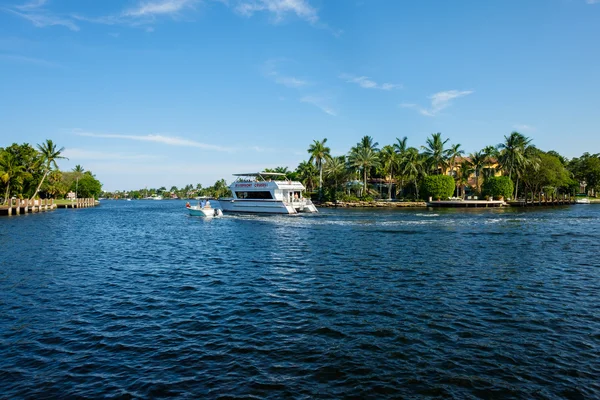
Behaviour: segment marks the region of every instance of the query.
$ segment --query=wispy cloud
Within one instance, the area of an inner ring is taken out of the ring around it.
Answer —
[[[301,102],[311,104],[317,107],[326,113],[332,116],[337,116],[337,113],[334,108],[329,105],[330,101],[327,97],[310,95],[309,96],[305,96],[300,99]]]
[[[141,160],[139,161],[154,159],[159,159],[166,158],[163,156],[140,154],[130,154],[107,152],[94,151],[78,148],[66,148],[62,155],[71,160],[88,160],[101,161],[124,160],[131,160],[129,161]]]
[[[60,68],[61,66],[60,64],[49,61],[42,59],[12,54],[0,54],[0,60],[4,60],[23,63],[34,64],[46,67],[56,68]]]
[[[600,2],[600,0],[586,0],[586,3],[589,4],[599,4]]]
[[[35,26],[41,28],[51,26],[63,26],[73,31],[79,31],[79,27],[69,18],[55,14],[44,8],[47,2],[46,0],[36,0],[24,4],[0,9],[18,16],[31,22]]]
[[[353,83],[358,85],[363,88],[368,89],[377,89],[389,91],[389,90],[398,89],[402,88],[404,86],[401,84],[385,83],[379,84],[373,80],[369,77],[365,76],[357,76],[350,74],[342,74],[339,78],[344,80],[348,83]]]
[[[36,0],[32,1],[22,5],[18,5],[14,6],[14,8],[22,10],[29,10],[39,8],[43,6],[47,3],[47,0]]]
[[[198,0],[157,0],[153,1],[142,1],[135,7],[126,10],[120,15],[124,17],[147,17],[154,18],[163,15],[171,16],[179,14],[182,11],[186,9],[193,8],[198,2]]]
[[[78,14],[71,14],[74,19],[91,23],[110,25],[123,25],[133,27],[137,27],[154,23],[161,17],[169,17],[175,19],[184,17],[185,12],[195,9],[200,0],[155,0],[153,1],[140,1],[133,7],[128,8],[116,14],[97,17],[90,17]],[[152,32],[154,28],[146,28],[146,32]]]
[[[272,15],[275,22],[281,22],[288,14],[293,14],[300,18],[309,22],[315,24],[320,20],[316,9],[309,4],[307,0],[241,0],[234,9],[241,14],[247,16],[251,16],[257,12],[268,12]]]
[[[513,124],[513,129],[517,130],[518,131],[531,132],[536,130],[536,128],[530,125],[526,124],[515,124],[514,126]]]
[[[437,116],[440,112],[453,104],[453,100],[472,94],[475,91],[469,90],[464,91],[454,90],[444,91],[436,93],[430,96],[431,104],[430,108],[425,108],[413,103],[402,103],[398,106],[405,108],[415,109],[424,116],[433,117]]]
[[[140,135],[107,134],[87,132],[77,129],[73,132],[80,136],[92,137],[97,138],[114,139],[129,140],[159,143],[174,146],[194,147],[206,150],[222,151],[226,152],[233,151],[233,149],[224,147],[195,141],[174,136],[169,136],[156,134]]]
[[[281,59],[272,59],[265,62],[263,67],[264,73],[267,77],[271,78],[275,82],[284,86],[292,88],[297,88],[308,85],[310,83],[303,79],[283,74],[279,71],[280,65],[287,60]]]

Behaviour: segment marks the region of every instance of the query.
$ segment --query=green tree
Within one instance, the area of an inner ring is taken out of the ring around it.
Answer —
[[[0,152],[0,180],[5,184],[5,189],[4,204],[6,204],[10,198],[11,192],[11,185],[21,181],[28,173],[26,171],[24,166],[19,164],[17,158],[11,153],[4,151]]]
[[[64,147],[57,149],[55,145],[52,140],[48,139],[41,145],[38,144],[38,149],[41,154],[41,161],[44,167],[44,171],[41,179],[31,199],[32,200],[36,197],[46,177],[53,167],[58,169],[58,166],[55,160],[62,159],[66,158],[59,155],[64,151]]]
[[[499,197],[509,198],[512,194],[514,190],[514,185],[511,179],[507,176],[498,176],[500,177],[491,176],[486,179],[483,185],[483,194],[489,196],[496,198]]]
[[[334,200],[338,199],[337,198],[337,194],[339,187],[339,182],[344,180],[347,172],[346,167],[346,156],[339,156],[337,157],[330,157],[326,163],[324,167],[324,171],[325,175],[329,180],[333,181],[333,187],[334,189],[333,194]]]
[[[478,151],[469,155],[470,163],[470,169],[475,176],[476,189],[479,194],[481,191],[481,186],[483,182],[483,171],[487,163],[487,155],[482,151]]]
[[[378,154],[371,147],[367,147],[355,146],[351,151],[348,157],[348,161],[350,165],[362,171],[363,175],[363,187],[364,189],[363,196],[367,196],[368,194],[367,180],[370,169],[379,165]]]
[[[423,185],[422,189],[425,195],[425,196],[429,196],[435,199],[444,199],[448,198],[452,195],[454,191],[455,185],[454,179],[450,176],[446,175],[433,175],[424,177],[423,181]]]
[[[307,161],[303,161],[297,167],[296,171],[301,182],[309,191],[313,191],[315,184],[315,178],[318,172],[316,168],[312,163]]]
[[[399,188],[402,194],[404,194],[404,187],[405,175],[403,174],[401,166],[402,166],[407,153],[408,148],[407,143],[407,138],[406,136],[401,139],[396,138],[396,143],[393,144],[394,149],[398,155],[398,173],[400,181],[400,186]]]
[[[90,171],[85,171],[79,179],[77,183],[79,192],[78,191],[78,195],[82,198],[98,198],[102,191],[102,184],[95,177]]]
[[[308,152],[310,155],[309,162],[314,162],[319,171],[319,196],[322,197],[323,165],[327,158],[330,154],[330,148],[325,145],[327,138],[325,138],[321,141],[314,140],[312,144],[308,147]]]
[[[420,154],[416,148],[411,147],[406,150],[405,157],[401,160],[400,168],[401,174],[407,177],[407,179],[413,182],[415,190],[416,199],[420,198],[419,197],[419,179],[427,175],[426,161],[424,157]]]
[[[446,153],[444,149],[444,146],[448,141],[450,139],[442,140],[441,133],[438,132],[431,135],[431,137],[426,139],[426,146],[422,146],[423,151],[423,155],[425,156],[429,171],[435,174],[440,174],[440,169],[443,171],[446,165]]]
[[[399,156],[392,145],[387,145],[382,148],[380,154],[380,158],[384,173],[388,182],[388,199],[391,200],[392,198],[392,180],[394,175],[394,171],[396,171],[399,163]]]

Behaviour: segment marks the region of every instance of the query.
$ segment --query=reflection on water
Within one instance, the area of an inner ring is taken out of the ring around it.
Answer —
[[[427,396],[442,397],[599,398],[600,274],[597,261],[600,207],[588,206],[549,209],[323,210],[318,215],[288,216],[230,216],[209,220],[187,216],[183,202],[107,202],[95,209],[68,210],[0,219],[0,389],[5,397],[157,397],[168,396],[197,397],[240,396],[309,398]]]

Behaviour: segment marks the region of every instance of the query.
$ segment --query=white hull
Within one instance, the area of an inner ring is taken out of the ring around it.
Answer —
[[[199,216],[209,218],[221,216],[219,215],[222,214],[219,209],[215,208],[204,208],[197,206],[192,206],[187,208],[191,216]]]
[[[579,198],[581,199],[576,199],[576,204],[590,204],[590,200],[586,198]]]
[[[261,200],[239,199],[219,199],[219,203],[224,213],[254,213],[277,214],[313,213],[318,212],[315,206],[306,202],[299,202],[286,203],[280,200]]]

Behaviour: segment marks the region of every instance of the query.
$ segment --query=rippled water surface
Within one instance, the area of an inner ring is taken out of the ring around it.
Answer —
[[[324,210],[313,216],[235,216],[209,220],[188,216],[180,201],[105,202],[95,209],[66,210],[0,219],[0,397],[61,398],[68,397],[301,398],[472,397],[495,398],[600,398],[600,205],[530,210],[487,209],[473,210]]]

